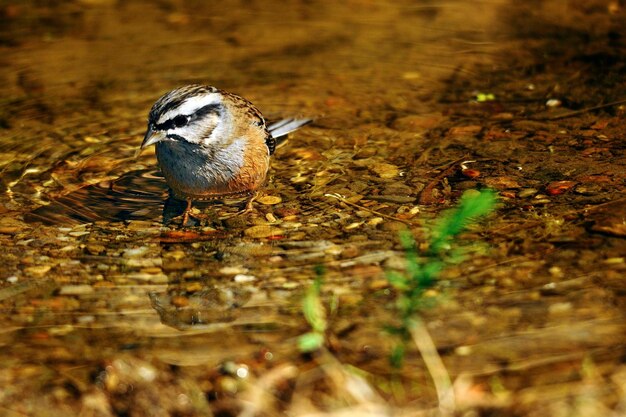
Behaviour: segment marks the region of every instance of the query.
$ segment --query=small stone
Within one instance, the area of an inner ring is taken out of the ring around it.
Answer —
[[[187,297],[183,296],[175,296],[171,298],[171,304],[177,307],[185,307],[189,305],[189,300]]]
[[[235,275],[248,273],[249,269],[242,266],[226,266],[224,267],[219,269],[219,273],[225,275]]]
[[[24,269],[24,272],[28,275],[36,277],[41,277],[45,275],[46,273],[50,271],[51,267],[50,265],[40,265],[38,266],[34,266],[28,267]]]
[[[368,168],[372,171],[378,175],[382,178],[389,179],[397,177],[399,175],[400,171],[398,167],[394,165],[388,163],[380,162],[375,162]]]
[[[568,302],[561,302],[550,305],[548,309],[550,315],[558,315],[567,314],[571,311],[573,307],[572,303]]]
[[[267,225],[257,225],[249,228],[244,231],[244,235],[251,238],[265,238],[275,236],[279,236],[283,235],[284,231],[279,228]]]
[[[146,246],[142,246],[144,247],[135,248],[131,248],[124,250],[124,254],[123,252],[124,257],[139,257],[144,255],[148,252],[149,248]]]
[[[518,197],[523,198],[531,197],[532,196],[536,194],[537,194],[538,190],[533,188],[526,188],[521,190],[520,190],[518,194]]]
[[[455,349],[455,353],[460,356],[467,356],[471,354],[472,353],[472,349],[471,346],[463,345],[464,346],[460,346]]]
[[[407,227],[404,223],[396,221],[386,221],[381,226],[383,230],[392,232],[396,232],[400,231],[408,229],[407,228]]]
[[[373,218],[372,218],[367,221],[367,225],[374,226],[376,226],[384,222],[384,219],[381,217],[375,217]]]
[[[13,235],[20,231],[20,227],[14,226],[0,226],[0,234]]]
[[[411,115],[402,117],[395,120],[392,125],[392,128],[403,131],[418,132],[433,128],[443,120],[442,116],[434,114],[429,115]]]
[[[164,284],[168,282],[168,277],[163,274],[149,274],[138,272],[140,273],[134,273],[126,275],[127,278],[132,280],[149,282],[154,283],[160,284]]]
[[[81,285],[67,285],[60,288],[59,293],[61,295],[81,295],[93,293],[95,291],[91,285],[83,284]]]
[[[91,254],[92,255],[98,255],[103,253],[106,251],[106,247],[104,245],[98,244],[87,244],[85,248],[87,252]]]
[[[564,193],[575,186],[577,183],[573,181],[554,181],[549,184],[546,188],[546,192],[550,195],[559,195]]]
[[[278,204],[282,202],[282,198],[278,196],[266,195],[265,196],[259,197],[256,201],[262,204],[267,205],[274,205]]]
[[[255,276],[251,275],[238,274],[233,278],[235,282],[242,283],[244,283],[256,281],[257,278]]]
[[[511,177],[505,176],[500,176],[498,177],[492,177],[484,179],[485,184],[498,190],[514,188],[519,188],[521,187],[517,180]]]
[[[371,281],[369,285],[369,289],[375,291],[388,288],[390,287],[389,281],[386,279],[375,279]]]
[[[475,169],[467,168],[468,169],[464,169],[461,171],[463,175],[469,178],[476,178],[480,176],[481,175],[480,171]]]

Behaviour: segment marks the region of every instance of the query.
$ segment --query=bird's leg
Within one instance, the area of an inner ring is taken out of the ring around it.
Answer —
[[[253,202],[258,198],[259,194],[259,192],[257,191],[255,191],[248,201],[246,203],[245,208],[238,214],[243,214],[252,211],[253,206]]]
[[[187,205],[183,213],[182,226],[185,226],[189,218],[190,213],[192,205],[192,201],[191,199],[187,199]]]
[[[240,210],[235,213],[229,214],[223,217],[220,218],[225,219],[226,219],[238,216],[249,212],[252,211],[253,207],[253,203],[255,199],[259,196],[259,192],[255,191],[252,195],[246,202],[244,208]]]

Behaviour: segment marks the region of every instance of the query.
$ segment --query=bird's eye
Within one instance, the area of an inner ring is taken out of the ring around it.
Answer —
[[[187,116],[182,115],[178,115],[173,119],[174,125],[177,128],[185,126],[188,122],[188,120]]]

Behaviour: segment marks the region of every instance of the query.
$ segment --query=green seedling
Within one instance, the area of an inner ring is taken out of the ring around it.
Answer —
[[[494,192],[490,190],[483,190],[479,192],[472,190],[463,194],[457,206],[443,214],[436,222],[432,229],[428,249],[422,253],[418,252],[413,235],[409,231],[405,231],[400,234],[400,242],[405,252],[407,267],[404,273],[395,272],[391,271],[387,272],[387,279],[397,292],[396,307],[399,313],[400,324],[386,327],[387,332],[400,337],[401,343],[395,347],[391,354],[391,363],[396,367],[401,366],[405,353],[406,343],[410,338],[410,329],[419,310],[424,307],[423,292],[435,282],[443,269],[453,261],[446,254],[456,250],[459,245],[454,239],[469,226],[488,214],[494,209],[496,202],[496,197]]]
[[[312,330],[302,335],[298,339],[298,346],[301,352],[306,353],[318,350],[324,345],[325,338],[325,334],[327,327],[326,310],[320,298],[323,270],[322,268],[317,268],[317,276],[306,292],[302,302],[302,308],[304,316]]]

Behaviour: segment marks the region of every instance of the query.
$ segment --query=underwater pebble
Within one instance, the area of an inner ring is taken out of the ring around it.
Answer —
[[[538,192],[538,190],[533,188],[527,188],[522,190],[518,192],[518,197],[523,198],[530,197],[534,195]]]
[[[105,252],[107,248],[103,245],[99,244],[87,244],[85,248],[87,252],[91,254],[92,255],[98,255]]]
[[[257,278],[255,276],[251,275],[238,274],[233,278],[235,282],[242,283],[251,282],[256,281]]]
[[[573,307],[572,303],[568,302],[561,302],[550,305],[548,309],[550,315],[558,315],[566,313],[569,313],[573,308]]]
[[[267,225],[257,225],[249,228],[244,231],[244,235],[248,237],[255,238],[265,238],[273,236],[281,236],[284,232],[280,228],[274,227]]]
[[[0,226],[0,234],[12,235],[15,234],[20,231],[20,228],[16,226]]]
[[[25,268],[24,271],[27,275],[38,277],[44,276],[52,267],[49,265],[41,265],[39,266],[33,266]]]
[[[126,249],[123,253],[123,256],[128,257],[137,257],[142,256],[147,253],[150,249],[146,246],[142,246],[144,247]]]
[[[280,225],[281,228],[290,229],[295,229],[299,228],[303,226],[303,224],[299,222],[286,221]]]
[[[554,181],[549,184],[546,188],[546,192],[550,195],[559,195],[574,187],[577,183],[573,181]]]
[[[394,178],[398,176],[400,171],[398,167],[394,165],[381,162],[379,162],[372,165],[368,168],[382,178],[389,179]]]
[[[168,277],[163,274],[158,274],[136,273],[132,273],[125,276],[127,278],[133,280],[140,281],[144,281],[154,283],[163,283],[163,284],[168,282]]]
[[[387,221],[382,224],[382,229],[386,231],[395,232],[401,231],[406,229],[407,227],[404,223],[396,221]]]
[[[163,264],[163,260],[160,258],[132,258],[127,260],[124,264],[129,267],[142,268],[157,267],[161,267]],[[172,264],[167,264],[170,265]]]
[[[93,293],[95,291],[91,285],[83,284],[81,285],[67,285],[60,288],[59,293],[61,295],[80,295]]]
[[[369,284],[369,289],[374,291],[384,289],[389,287],[390,285],[388,280],[386,279],[373,279]]]
[[[78,237],[82,236],[87,235],[91,232],[87,231],[74,231],[67,234],[74,237]]]
[[[257,199],[256,201],[262,204],[267,205],[273,205],[278,204],[282,202],[282,198],[278,196],[266,195]]]
[[[249,269],[242,266],[226,266],[224,267],[219,269],[219,273],[225,275],[235,275],[248,273]]]
[[[367,221],[367,225],[374,226],[384,222],[384,219],[381,217],[375,217]]]

